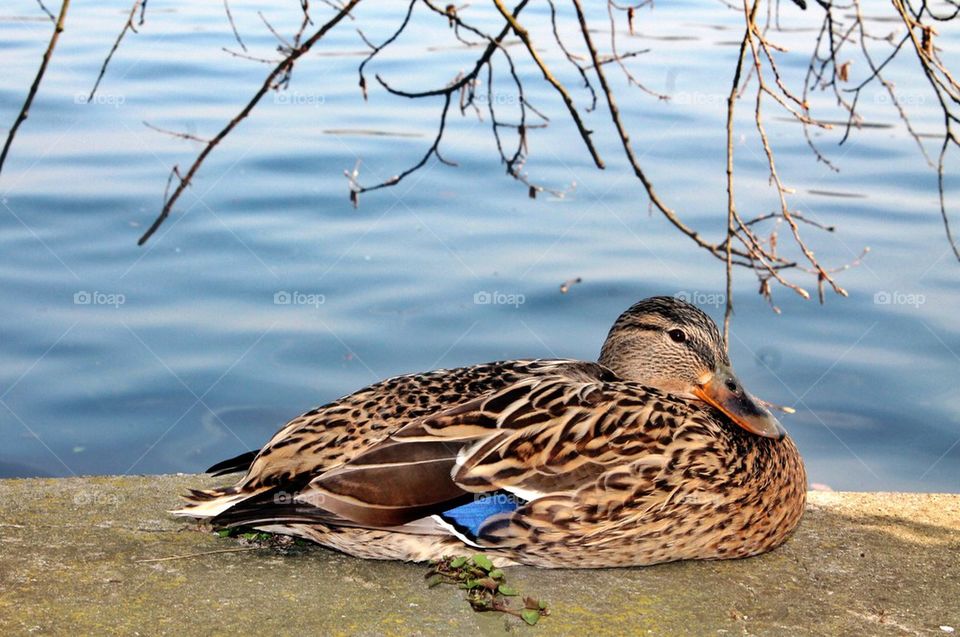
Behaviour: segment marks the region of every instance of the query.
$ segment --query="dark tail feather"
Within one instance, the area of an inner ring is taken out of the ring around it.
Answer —
[[[206,490],[188,489],[189,493],[189,499],[195,502],[205,502],[213,500],[226,495],[233,495],[237,493],[237,490],[233,487],[227,487],[213,490]]]
[[[309,524],[337,524],[345,522],[343,518],[312,505],[296,503],[291,500],[291,496],[281,491],[271,490],[225,511],[210,520],[211,524],[216,528],[255,527],[266,524],[290,524],[294,523]]]
[[[207,469],[205,473],[208,473],[217,476],[238,472],[247,471],[260,450],[255,450],[244,453],[237,456],[217,463]]]

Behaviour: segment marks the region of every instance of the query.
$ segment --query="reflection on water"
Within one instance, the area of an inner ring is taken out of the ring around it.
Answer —
[[[93,104],[82,104],[128,8],[120,1],[75,6],[29,119],[23,126],[0,182],[0,279],[4,303],[0,318],[0,476],[197,471],[224,457],[259,446],[288,417],[391,374],[512,357],[547,356],[594,358],[612,320],[636,299],[653,294],[684,294],[719,319],[724,306],[721,264],[696,251],[658,216],[652,216],[598,109],[588,122],[609,168],[596,172],[552,92],[525,66],[530,100],[552,118],[550,128],[529,131],[530,177],[557,189],[577,184],[564,198],[528,198],[526,188],[503,177],[486,121],[451,114],[442,151],[458,168],[432,163],[398,187],[365,195],[354,211],[343,174],[358,164],[364,184],[386,179],[418,160],[434,135],[439,102],[413,106],[374,87],[365,103],[356,84],[356,56],[365,50],[352,25],[340,29],[298,66],[287,93],[265,101],[212,155],[166,225],[144,249],[134,242],[156,213],[169,167],[188,164],[200,146],[147,129],[142,122],[207,138],[218,130],[261,82],[265,66],[220,52],[236,44],[218,4],[150,6],[144,27],[122,44]],[[796,127],[769,111],[770,133],[798,211],[837,230],[811,239],[824,262],[841,265],[872,249],[861,265],[841,274],[851,298],[830,298],[823,308],[781,291],[777,316],[755,294],[755,283],[744,275],[737,282],[732,358],[742,379],[759,397],[798,409],[784,421],[806,457],[811,480],[844,489],[960,490],[960,334],[956,321],[960,270],[948,251],[937,209],[935,180],[880,92],[864,97],[866,124],[838,149],[834,132],[814,132],[842,171],[836,174],[812,157]],[[723,105],[736,49],[716,40],[718,27],[738,32],[737,16],[718,3],[681,3],[643,14],[638,37],[622,36],[622,47],[653,49],[630,62],[652,89],[675,97],[667,103],[623,86],[620,100],[642,160],[661,193],[692,225],[715,237],[725,225]],[[0,86],[0,125],[13,121],[50,30],[31,1],[15,0],[0,19],[4,74]],[[420,30],[370,69],[412,91],[452,77],[476,52]],[[747,115],[737,144],[741,208],[757,214],[772,208],[763,158],[754,152]],[[261,3],[230,2],[250,52],[270,58],[277,43],[255,15]],[[920,133],[936,132],[939,120],[919,74],[906,70],[889,78],[914,101]],[[374,2],[363,22],[367,37],[383,37],[404,7]],[[790,29],[776,39],[795,52],[807,50],[809,16],[791,10]],[[295,30],[295,15],[279,1],[263,10],[281,33]],[[948,58],[958,44],[944,36],[938,43]],[[801,73],[806,64],[798,56],[784,67]],[[575,100],[589,99],[570,81]]]

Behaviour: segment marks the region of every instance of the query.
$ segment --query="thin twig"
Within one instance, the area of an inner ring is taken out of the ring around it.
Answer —
[[[610,26],[610,47],[612,55],[610,61],[615,61],[621,70],[628,83],[636,86],[643,91],[661,100],[669,100],[668,96],[652,90],[647,87],[636,78],[623,61],[628,56],[620,54],[618,51],[616,41],[616,23],[613,12],[614,9],[623,10],[612,1],[607,3],[607,8]],[[628,9],[628,19],[632,25],[633,6]]]
[[[221,47],[221,50],[230,55],[237,58],[248,60],[270,65],[275,65],[281,62],[281,60],[264,58],[238,52],[232,50],[226,47]]]
[[[596,109],[597,99],[596,92],[585,69],[567,48],[563,40],[559,35],[556,18],[556,8],[553,0],[548,0],[548,4],[551,12],[551,25],[555,41],[569,62],[576,68],[582,79],[585,88],[590,92],[591,98],[591,105],[585,109],[588,113]]]
[[[303,15],[300,28],[299,28],[294,37],[294,46],[299,46],[303,35],[305,32],[307,27],[313,24],[309,11],[309,0],[300,0],[301,8]]]
[[[57,43],[60,34],[64,28],[64,24],[70,0],[63,0],[48,46],[43,55],[40,67],[29,90],[27,97],[19,113],[8,134],[0,156],[0,173],[1,173],[14,138],[21,124],[27,119],[30,108]]]
[[[424,166],[431,156],[436,156],[442,163],[453,164],[440,156],[439,147],[445,129],[446,119],[454,94],[461,94],[461,111],[465,110],[467,104],[473,104],[477,75],[486,65],[488,69],[488,97],[491,89],[492,77],[490,73],[492,55],[499,50],[506,58],[519,91],[521,115],[521,121],[518,127],[518,151],[509,161],[504,155],[497,126],[505,126],[497,121],[492,105],[492,99],[488,99],[494,133],[500,155],[508,165],[508,173],[516,179],[527,184],[534,191],[544,190],[529,183],[519,171],[521,151],[525,144],[525,113],[528,108],[536,112],[523,98],[522,86],[509,53],[502,43],[511,29],[509,21],[496,36],[487,34],[464,22],[455,10],[442,9],[428,0],[423,0],[424,4],[436,14],[444,16],[455,29],[463,29],[487,40],[487,46],[470,72],[460,75],[444,88],[418,92],[410,92],[395,88],[379,75],[374,75],[380,85],[391,94],[412,99],[440,96],[445,99],[435,140],[416,164],[400,173],[372,186],[362,186],[358,180],[358,166],[352,171],[344,171],[350,186],[350,199],[354,206],[358,205],[359,195],[374,190],[394,186],[411,174]],[[408,24],[412,10],[412,3],[401,25],[383,44],[377,46],[364,39],[373,50],[360,65],[360,85],[365,94],[365,81],[362,69],[370,59],[395,40]],[[514,20],[526,5],[528,0],[521,0],[512,12]]]
[[[121,42],[128,31],[137,32],[133,22],[138,8],[142,6],[143,0],[135,0],[131,8],[128,18],[121,31],[114,42],[111,49],[103,62],[97,78],[87,98],[87,103],[92,102],[97,89],[115,52],[116,52]],[[142,24],[143,20],[143,16],[141,12],[140,24]]]
[[[415,5],[418,0],[411,0],[406,13],[400,25],[393,34],[378,46],[372,45],[366,39],[362,32],[357,30],[361,37],[370,46],[372,50],[368,56],[362,61],[358,68],[359,84],[365,101],[367,100],[367,96],[366,80],[364,74],[364,70],[367,64],[381,51],[392,43],[404,30],[408,24]]]
[[[265,95],[274,85],[277,79],[288,75],[296,61],[313,47],[326,33],[340,22],[361,0],[349,0],[337,14],[322,26],[298,47],[290,52],[271,72],[251,99],[231,121],[210,140],[188,169],[169,198],[165,199],[163,207],[159,215],[138,241],[138,245],[143,245],[156,231],[168,217],[173,206],[190,183],[202,163],[222,139],[228,135],[239,123],[245,119]]]
[[[158,558],[151,558],[134,560],[137,563],[152,563],[191,558],[219,554],[228,553],[247,552],[259,550],[264,547],[244,547],[214,550],[202,552],[170,556]]]
[[[44,5],[43,0],[36,0],[39,6],[43,12],[47,15],[51,22],[56,23],[56,16],[50,12],[48,8]]]
[[[592,131],[587,129],[571,97],[564,86],[557,80],[541,58],[533,44],[527,31],[507,9],[501,0],[493,0],[495,6],[527,48],[531,57],[540,70],[545,80],[559,93],[571,116],[596,166],[601,169],[605,167],[591,139]]]
[[[717,246],[702,239],[699,234],[681,221],[674,210],[668,207],[660,198],[649,179],[641,167],[632,147],[629,135],[622,121],[615,98],[600,64],[597,51],[593,43],[588,24],[579,0],[572,0],[576,10],[582,35],[593,63],[593,70],[597,74],[602,92],[605,96],[609,111],[626,156],[636,177],[640,180],[653,204],[667,219],[675,227],[701,247],[706,249],[716,256],[725,258],[725,252],[720,250]],[[748,257],[746,253],[733,250],[739,256]]]
[[[239,33],[235,24],[229,5],[229,0],[224,0],[224,6],[227,17],[233,33],[237,42],[238,42],[244,52],[248,50]]]
[[[141,122],[147,127],[155,131],[174,137],[206,144],[210,143],[211,140],[202,138],[191,134],[173,131],[156,126],[146,121]]]
[[[723,340],[725,348],[729,351],[729,328],[733,310],[733,302],[732,241],[736,231],[735,221],[736,211],[734,188],[734,120],[735,106],[739,90],[747,42],[751,36],[749,27],[747,27],[741,42],[733,79],[727,102],[726,143],[727,208],[727,238],[725,242],[725,268],[726,286],[725,307],[723,327]],[[759,3],[754,4],[754,12]]]

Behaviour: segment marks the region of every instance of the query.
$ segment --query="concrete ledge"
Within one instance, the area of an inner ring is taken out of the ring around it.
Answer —
[[[808,512],[795,536],[782,548],[759,558],[735,561],[678,563],[640,569],[589,571],[544,571],[522,567],[507,569],[509,582],[548,601],[553,613],[533,629],[500,614],[472,612],[454,587],[426,588],[423,565],[356,560],[318,547],[266,548],[149,562],[139,560],[239,548],[238,540],[184,530],[184,523],[164,514],[186,487],[212,482],[196,475],[10,480],[0,482],[0,634],[271,634],[314,635],[501,634],[506,630],[523,635],[718,634],[861,635],[946,634],[960,624],[960,495],[863,493],[811,493]]]

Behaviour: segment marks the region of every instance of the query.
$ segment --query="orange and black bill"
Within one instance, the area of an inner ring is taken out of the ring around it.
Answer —
[[[744,429],[754,434],[779,440],[786,436],[786,431],[768,409],[746,391],[729,366],[722,365],[694,390],[694,395],[720,410],[735,423]]]

